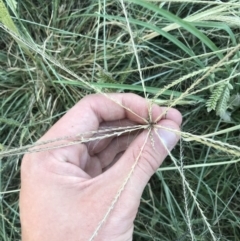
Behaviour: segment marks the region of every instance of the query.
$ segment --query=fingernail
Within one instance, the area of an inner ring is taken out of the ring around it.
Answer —
[[[166,147],[170,150],[175,146],[179,138],[178,137],[174,132],[169,130],[163,129],[162,128],[158,130],[158,133],[161,139],[164,143]],[[167,127],[166,125],[166,128],[172,129],[171,127]]]

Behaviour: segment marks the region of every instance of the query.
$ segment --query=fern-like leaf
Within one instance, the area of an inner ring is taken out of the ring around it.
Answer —
[[[218,86],[213,92],[206,104],[208,112],[212,110],[216,110],[216,114],[222,118],[223,120],[228,122],[231,121],[231,113],[227,111],[229,100],[230,102],[230,90],[234,89],[233,88],[232,85],[228,82]]]
[[[217,105],[220,98],[221,97],[226,85],[225,83],[220,85],[215,89],[214,89],[209,99],[206,104],[207,110],[209,113],[212,110],[216,110]]]
[[[228,104],[230,97],[230,90],[231,86],[230,84],[226,84],[219,99],[217,104],[216,111],[217,115],[218,115],[222,116],[221,115],[226,112],[228,105]]]

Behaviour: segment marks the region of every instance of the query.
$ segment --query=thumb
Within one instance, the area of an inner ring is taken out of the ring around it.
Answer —
[[[137,192],[136,195],[140,197],[144,189],[150,178],[162,163],[168,154],[168,151],[171,151],[178,141],[180,136],[173,130],[179,130],[179,126],[174,121],[170,120],[161,120],[154,129],[150,130],[146,130],[141,133],[131,144],[120,159],[113,168],[115,169],[115,177],[119,177],[128,174],[132,170],[131,180],[128,188],[135,189],[131,191]]]

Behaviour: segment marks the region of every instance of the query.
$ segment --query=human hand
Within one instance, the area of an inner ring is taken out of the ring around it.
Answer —
[[[107,240],[132,240],[133,224],[139,205],[141,196],[144,188],[151,176],[161,164],[168,153],[154,131],[148,139],[149,132],[147,129],[141,132],[133,133],[108,139],[54,149],[43,152],[37,152],[25,155],[22,161],[21,172],[20,211],[23,241],[84,241],[89,240],[111,206],[113,201],[142,149],[142,153],[130,178],[108,217],[99,230],[97,236],[93,239],[102,241]],[[94,131],[100,128],[146,124],[143,119],[148,119],[148,103],[142,98],[133,94],[113,94],[109,96],[137,114],[137,116],[102,95],[90,95],[84,98],[79,102],[62,117],[40,140],[45,141],[64,136],[73,135]],[[165,118],[157,123],[162,126],[178,130],[182,119],[181,115],[176,109],[169,109]],[[157,129],[161,138],[170,150],[174,147],[179,138],[175,133],[161,129]],[[160,114],[164,112],[164,108],[153,105],[152,110],[152,119],[155,120]]]

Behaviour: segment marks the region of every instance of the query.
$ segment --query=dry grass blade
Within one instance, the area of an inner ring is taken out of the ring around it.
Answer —
[[[237,3],[237,0],[231,0],[228,2],[211,1],[203,1],[205,0],[201,1],[195,0],[194,1],[190,0],[168,0],[169,3],[173,2],[174,3],[188,3],[199,4],[216,5],[233,6],[239,7],[240,5],[240,3]],[[166,2],[163,0],[154,0],[151,2]]]
[[[164,141],[161,140],[161,138],[155,130],[156,135],[159,137],[159,138],[163,145],[167,151],[173,162],[180,174],[185,187],[187,188],[194,201],[195,205],[196,204],[199,211],[200,212],[204,222],[205,223],[207,227],[209,232],[210,232],[212,239],[215,241],[217,240],[213,231],[210,224],[209,223],[195,195],[194,192],[187,181],[183,171],[183,168],[177,164],[177,160],[175,158],[168,149],[164,142]],[[194,232],[190,231],[191,232],[191,236],[193,237],[193,233]],[[191,231],[191,228],[190,229]]]
[[[135,126],[122,127],[112,128],[114,127],[103,130],[100,130],[88,132],[81,134],[73,136],[67,136],[50,140],[48,141],[37,142],[33,144],[21,147],[0,152],[0,158],[2,157],[6,157],[15,155],[19,155],[27,153],[41,152],[60,148],[74,145],[78,144],[87,143],[93,141],[100,140],[113,137],[120,136],[127,133],[131,133],[131,132],[148,128],[148,125],[139,125]],[[68,142],[60,143],[55,143],[61,141],[66,141]],[[46,145],[48,144],[54,144],[52,145]],[[43,147],[38,147],[40,146],[45,146]]]
[[[149,137],[150,137],[151,129],[150,129],[147,134],[144,142],[134,163],[131,168],[130,172],[128,173],[126,177],[114,198],[106,213],[102,219],[97,227],[89,240],[90,241],[92,241],[97,237],[98,233],[103,226],[109,216],[111,212],[114,208],[118,200],[125,189],[125,188],[129,181],[135,169],[138,164],[139,160],[140,159],[145,146],[147,142]]]
[[[213,147],[218,150],[225,152],[234,156],[240,156],[240,147],[219,141],[214,140],[200,135],[196,135],[186,132],[174,130],[170,128],[165,127],[158,125],[156,125],[156,128],[161,128],[170,131],[174,132],[182,137],[183,140],[187,142],[194,141],[194,142],[198,142],[210,147]]]
[[[226,61],[234,54],[240,49],[240,44],[238,44],[235,48],[228,53],[216,64],[211,67],[202,77],[197,80],[184,92],[177,98],[176,98],[168,108],[170,108],[177,105],[177,103],[188,95],[191,90],[192,90],[202,81],[208,76],[217,68],[223,63]],[[156,121],[158,121],[166,114],[168,109],[166,109],[164,114],[163,112],[159,117],[158,117]]]

